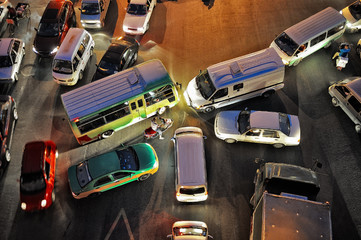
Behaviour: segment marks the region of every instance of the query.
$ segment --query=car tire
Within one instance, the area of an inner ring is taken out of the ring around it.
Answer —
[[[101,138],[105,139],[110,137],[114,134],[114,130],[110,130],[106,131],[101,134]]]
[[[162,107],[158,109],[157,112],[160,116],[161,115],[168,109],[166,107]]]
[[[5,158],[8,163],[11,161],[11,155],[9,149],[6,149],[5,154]]]
[[[80,71],[79,74],[79,78],[77,79],[81,80],[82,79],[84,74],[83,75],[83,71]]]
[[[285,145],[281,143],[276,143],[272,145],[274,146],[272,147],[277,148],[283,148]]]
[[[339,102],[337,98],[333,97],[332,98],[332,103],[334,107],[338,107],[339,106]]]
[[[138,181],[144,181],[150,177],[150,174],[145,174],[141,176],[138,178]]]
[[[210,112],[214,111],[215,108],[212,106],[213,107],[209,107],[205,108],[204,112],[206,113],[210,113]]]
[[[358,134],[361,133],[361,125],[360,124],[356,124],[355,127],[355,129]]]
[[[300,58],[296,60],[292,65],[292,66],[296,66],[301,62],[302,58]]]
[[[325,49],[331,46],[332,42],[333,41],[329,41],[324,47]]]
[[[14,75],[14,79],[17,83],[18,79],[18,74],[16,72]]]
[[[224,140],[226,143],[230,143],[230,144],[238,142],[234,139],[228,138]]]
[[[18,120],[18,113],[16,108],[14,108],[13,112],[13,116],[15,120]]]

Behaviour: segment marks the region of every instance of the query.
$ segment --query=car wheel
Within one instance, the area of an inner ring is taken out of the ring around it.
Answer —
[[[80,71],[79,74],[79,79],[80,81],[83,77],[83,71]]]
[[[17,81],[18,81],[18,76],[16,72],[14,75],[14,80]]]
[[[7,162],[10,162],[11,160],[11,155],[9,149],[6,149],[5,154],[5,158]]]
[[[300,58],[296,60],[292,65],[292,66],[296,66],[301,62],[302,58]]]
[[[206,109],[205,107],[205,112],[208,113],[212,112],[215,108],[213,107],[207,107]]]
[[[93,198],[98,196],[102,193],[98,192],[96,192],[91,194],[87,197],[89,198]]]
[[[14,108],[13,115],[14,119],[17,120],[18,120],[18,113],[16,108]]]
[[[141,176],[137,179],[140,181],[144,181],[149,178],[150,174],[145,174]]]
[[[161,115],[166,111],[166,107],[162,107],[158,109],[157,112],[160,116]]]
[[[264,93],[263,92],[262,97],[267,98],[271,96],[274,92],[275,91],[268,91]]]
[[[107,131],[103,133],[102,133],[101,137],[104,139],[111,137],[114,133],[114,131],[113,130],[109,130]]]
[[[227,143],[234,143],[237,141],[234,139],[226,138],[228,139],[223,140]]]
[[[334,107],[338,107],[339,106],[339,102],[338,99],[337,99],[334,97],[332,97],[332,103]]]
[[[283,148],[285,145],[281,143],[276,143],[272,145],[274,146],[272,147],[277,148]]]
[[[361,133],[361,125],[360,124],[356,124],[355,127],[355,129],[357,133]]]
[[[331,46],[332,42],[333,41],[329,41],[324,47],[325,49]]]
[[[93,46],[90,50],[90,56],[94,55],[93,54]]]

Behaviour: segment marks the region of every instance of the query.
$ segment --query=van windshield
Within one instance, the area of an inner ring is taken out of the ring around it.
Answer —
[[[185,226],[183,227],[177,227],[173,228],[173,229],[175,236],[182,236],[186,235],[197,236],[207,236],[207,228],[199,226]]]
[[[210,79],[210,78],[209,74],[207,70],[205,70],[198,75],[195,80],[196,82],[197,88],[200,92],[204,99],[208,99],[207,100],[212,96],[216,89],[215,88],[215,87]]]
[[[58,60],[55,59],[54,62],[53,71],[57,73],[66,74],[71,74],[72,72],[72,65],[70,61]]]
[[[35,172],[37,173],[32,173],[22,174],[20,180],[20,188],[21,192],[27,194],[25,193],[32,194],[37,193],[42,191],[45,190],[46,186],[46,185],[43,173],[41,172]]]
[[[205,189],[204,187],[200,187],[198,188],[180,188],[180,194],[193,195],[197,194],[201,194],[205,193]]]
[[[284,113],[280,113],[279,115],[279,119],[280,129],[282,132],[288,136],[289,136],[290,132],[290,122],[289,115]]]
[[[250,112],[248,111],[241,111],[238,117],[238,129],[241,134],[242,134],[247,131],[251,128],[250,125]]]
[[[81,9],[81,13],[87,15],[95,15],[100,13],[99,7],[98,3],[82,3]]]
[[[356,2],[350,6],[349,5],[349,10],[351,14],[356,20],[360,20],[361,18],[361,2],[359,1]]]
[[[146,5],[136,4],[130,4],[128,8],[127,13],[134,15],[145,15],[147,11]]]
[[[284,31],[282,34],[275,39],[275,42],[279,48],[289,56],[293,56],[293,55],[298,48],[299,47],[297,43],[295,43]]]
[[[59,35],[59,31],[60,25],[59,23],[46,23],[42,22],[39,24],[39,28],[37,34],[44,37],[54,37]]]

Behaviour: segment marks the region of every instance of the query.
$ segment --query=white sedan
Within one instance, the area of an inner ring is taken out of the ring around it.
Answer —
[[[0,84],[11,84],[18,80],[18,75],[23,57],[25,54],[25,46],[24,42],[20,39],[14,38],[1,38],[0,41]]]
[[[149,28],[149,24],[150,18],[154,9],[156,5],[156,0],[130,0],[125,17],[123,23],[123,31],[128,34],[135,35],[141,35],[145,33]]]
[[[289,115],[284,113],[261,111],[223,111],[216,115],[214,127],[215,135],[228,143],[233,143],[238,141],[255,143],[270,144],[277,148],[281,148],[285,146],[297,146],[300,142],[300,126],[298,117],[294,115]]]

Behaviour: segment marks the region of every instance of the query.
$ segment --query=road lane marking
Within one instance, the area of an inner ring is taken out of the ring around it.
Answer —
[[[108,232],[104,240],[109,240],[110,237],[115,228],[116,227],[121,216],[123,215],[123,219],[127,229],[129,237],[130,240],[134,240],[134,237],[131,230],[130,225],[125,212],[123,207],[119,212],[111,227]]]

